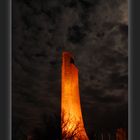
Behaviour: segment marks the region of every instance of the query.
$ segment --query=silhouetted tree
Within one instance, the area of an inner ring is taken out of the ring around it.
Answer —
[[[68,118],[65,122],[63,118],[64,118],[62,114],[62,118],[60,115],[53,114],[55,115],[49,116],[45,114],[44,114],[42,118],[42,125],[40,125],[40,126],[33,129],[32,136],[32,140],[47,140],[45,139],[50,140],[50,139],[53,140],[76,140],[74,139],[80,140],[78,133],[80,132],[79,126],[80,128],[79,122],[71,127],[71,128],[68,132],[66,128],[69,123],[71,123],[71,120],[69,119]]]
[[[60,120],[60,116],[59,116],[55,114],[53,116],[49,116],[45,114],[44,114],[42,118],[42,124],[38,127],[34,128],[33,132],[32,133],[33,140],[47,140],[45,139],[50,140],[60,140],[61,138],[61,129]]]
[[[26,128],[24,120],[24,119],[16,117],[18,116],[13,116],[12,119],[12,140],[25,140],[26,138]]]
[[[61,127],[62,135],[61,136],[62,140],[76,140],[74,139],[78,140],[82,139],[80,137],[80,131],[83,131],[81,129],[80,122],[76,122],[76,124],[74,119],[73,117],[73,121],[69,116],[68,119],[65,120],[64,118],[65,116],[64,110],[61,117]],[[69,124],[70,126],[68,129]]]

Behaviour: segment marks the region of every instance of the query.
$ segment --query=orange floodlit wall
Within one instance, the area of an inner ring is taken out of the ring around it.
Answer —
[[[78,70],[74,64],[74,62],[72,54],[68,52],[64,52],[62,58],[62,88],[61,107],[61,121],[62,131],[62,135],[64,135],[67,137],[73,137],[74,140],[80,139],[81,140],[88,140],[84,126],[81,110],[79,93],[78,74]]]

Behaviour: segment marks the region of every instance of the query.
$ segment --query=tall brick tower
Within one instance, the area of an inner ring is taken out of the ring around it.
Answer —
[[[88,139],[84,126],[81,110],[80,100],[79,93],[78,74],[78,70],[74,64],[74,60],[72,54],[68,52],[63,52],[62,57],[62,79],[61,88],[62,92],[61,97],[61,121],[62,133],[62,137],[64,137],[64,139],[83,140],[88,140]]]

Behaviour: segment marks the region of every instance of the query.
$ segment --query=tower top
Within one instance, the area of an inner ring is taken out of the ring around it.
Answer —
[[[64,51],[63,54],[63,56],[69,56],[73,58],[74,57],[72,53],[68,51]]]
[[[66,52],[62,52],[64,53],[62,54],[64,59],[68,61],[67,62],[69,61],[69,63],[74,64],[74,57],[72,53],[67,51],[64,51]]]

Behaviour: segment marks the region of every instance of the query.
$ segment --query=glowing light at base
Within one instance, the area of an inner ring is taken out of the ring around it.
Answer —
[[[65,135],[65,137],[72,137],[73,140],[88,140],[88,138],[85,130],[83,121],[82,116],[80,101],[79,92],[78,74],[78,70],[74,64],[74,62],[72,54],[68,52],[63,52],[62,59],[62,80],[61,87],[62,92],[61,95],[61,119],[62,135]]]
[[[126,132],[125,129],[121,128],[118,128],[116,134],[116,140],[127,140],[126,136]]]

